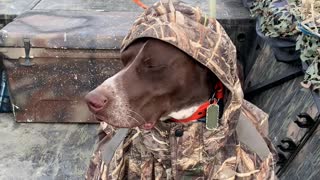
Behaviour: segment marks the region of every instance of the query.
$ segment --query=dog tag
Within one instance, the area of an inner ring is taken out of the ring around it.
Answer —
[[[206,128],[209,130],[214,130],[218,127],[219,113],[219,105],[215,104],[210,104],[212,105],[208,106],[206,116]]]

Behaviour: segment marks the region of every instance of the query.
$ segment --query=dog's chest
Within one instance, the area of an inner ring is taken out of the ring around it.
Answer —
[[[172,123],[162,123],[150,131],[143,131],[135,138],[131,142],[129,148],[123,150],[123,154],[119,156],[124,158],[128,168],[124,169],[131,179],[139,179],[143,177],[146,179],[215,179],[223,178],[225,173],[228,174],[236,172],[235,158],[236,152],[235,153],[236,146],[235,137],[232,137],[222,146],[219,140],[221,139],[220,135],[211,131],[206,130],[205,124],[203,123],[176,124]],[[232,162],[228,160],[228,157],[233,157]],[[225,164],[225,160],[227,160],[228,164]]]
[[[149,157],[153,158],[155,162],[154,163],[159,165],[158,169],[161,169],[166,172],[167,176],[171,176],[175,177],[179,174],[186,173],[190,176],[202,177],[204,173],[203,172],[204,167],[203,154],[203,125],[200,123],[192,123],[187,125],[178,125],[172,126],[168,125],[165,127],[156,127],[154,130],[146,132],[142,132],[141,141],[140,152],[142,156]]]

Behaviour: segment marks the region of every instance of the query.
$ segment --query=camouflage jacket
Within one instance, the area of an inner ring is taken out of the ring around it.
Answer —
[[[268,133],[268,126],[267,115],[256,107],[243,99],[243,94],[237,72],[236,49],[221,25],[214,19],[206,16],[199,9],[180,2],[174,2],[163,0],[146,9],[134,23],[130,31],[123,41],[122,49],[124,49],[136,39],[146,37],[155,38],[171,44],[180,49],[211,70],[220,80],[226,88],[225,106],[217,130],[207,130],[204,123],[169,123],[159,121],[153,129],[148,131],[137,128],[130,130],[128,135],[118,148],[109,164],[103,162],[101,156],[101,149],[114,134],[114,129],[106,124],[103,129],[98,147],[92,158],[86,178],[91,179],[210,179],[275,179],[274,168],[274,149],[267,137]],[[176,130],[180,131],[180,135],[177,135]]]

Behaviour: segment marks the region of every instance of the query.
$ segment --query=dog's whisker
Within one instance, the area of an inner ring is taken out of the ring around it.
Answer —
[[[131,112],[132,112],[143,119],[144,119],[140,114],[133,110],[129,108],[128,110]]]
[[[143,115],[141,115],[135,111],[131,109],[128,109],[129,111],[135,114],[141,118],[145,123],[146,121],[144,117],[141,116]]]
[[[128,116],[128,117],[134,120],[139,123],[139,121],[135,118],[129,115]],[[129,123],[127,119],[126,121]]]

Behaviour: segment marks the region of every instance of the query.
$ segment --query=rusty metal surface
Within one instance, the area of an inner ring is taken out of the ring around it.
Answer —
[[[116,59],[84,59],[44,58],[36,58],[32,59],[33,67],[27,67],[20,65],[25,59],[21,58],[17,60],[4,60],[9,79],[11,96],[11,100],[14,105],[13,106],[17,121],[22,122],[87,122],[93,119],[83,99],[84,95],[101,83],[107,78],[111,76],[121,68],[120,62]]]
[[[62,12],[31,12],[23,15],[17,20],[5,27],[2,34],[4,38],[3,45],[8,46],[0,50],[5,57],[4,63],[8,75],[12,102],[17,121],[22,122],[92,122],[92,117],[88,110],[86,105],[83,100],[83,96],[106,79],[120,70],[121,65],[118,59],[119,55],[118,51],[110,50],[118,47],[130,24],[126,14],[111,15],[108,13],[103,13],[98,12],[94,13],[87,12],[87,17],[84,12],[77,12],[66,11]],[[25,37],[30,38],[32,47],[30,55],[35,57],[31,59],[32,67],[22,66],[25,60],[23,48],[13,48],[9,46],[23,47],[23,42]],[[111,18],[112,21],[106,19]]]

